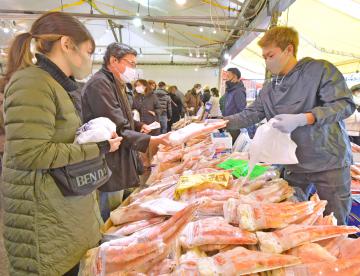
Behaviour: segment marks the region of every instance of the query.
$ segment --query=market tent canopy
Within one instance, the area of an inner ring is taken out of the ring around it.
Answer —
[[[294,28],[299,32],[300,40],[298,55],[299,59],[309,56],[318,59],[324,59],[329,61],[336,65],[343,74],[348,74],[360,71],[360,0],[296,0],[288,9],[284,11],[279,19],[278,25],[286,25]],[[244,45],[244,49],[235,57],[231,60],[228,66],[235,65],[242,69],[243,75],[246,78],[262,80],[264,78],[265,64],[261,55],[261,50],[257,43],[262,34],[261,34],[248,45]]]
[[[256,17],[259,11],[265,7],[265,0],[219,0],[215,1],[207,0],[186,1],[183,5],[177,4],[175,0],[129,0],[125,1],[105,0],[65,0],[59,1],[1,0],[0,13],[0,58],[5,55],[9,42],[17,32],[27,31],[35,19],[39,17],[41,12],[54,11],[62,11],[74,14],[84,23],[96,40],[97,47],[94,57],[95,63],[101,63],[105,48],[108,44],[115,41],[114,33],[122,42],[135,48],[139,53],[139,63],[146,64],[192,64],[213,67],[218,67],[224,45],[230,46],[238,37],[238,31],[247,29],[246,25]],[[274,3],[279,0],[269,0]],[[113,33],[111,27],[115,27]]]

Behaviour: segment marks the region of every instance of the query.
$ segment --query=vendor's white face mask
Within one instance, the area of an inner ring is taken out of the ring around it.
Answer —
[[[270,59],[269,61],[269,59],[265,61],[267,69],[273,74],[275,75],[279,75],[281,71],[285,68],[289,61],[290,57],[288,54],[285,54],[285,49],[284,51]]]
[[[359,106],[360,106],[360,94],[354,94],[353,97],[354,103]]]
[[[145,90],[144,86],[137,86],[135,89],[137,93],[142,94],[144,94]]]

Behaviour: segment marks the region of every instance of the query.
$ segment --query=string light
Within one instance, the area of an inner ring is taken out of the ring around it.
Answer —
[[[141,18],[137,17],[136,16],[133,20],[133,22],[134,26],[138,27],[142,25],[142,21]]]
[[[166,24],[164,22],[164,28],[163,26],[162,33],[165,34],[166,32]]]

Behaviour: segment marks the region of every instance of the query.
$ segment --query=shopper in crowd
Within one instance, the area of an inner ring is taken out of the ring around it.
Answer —
[[[108,183],[100,187],[100,209],[103,219],[106,220],[109,216],[111,209],[119,203],[111,204],[108,199],[120,191],[130,188],[139,186],[139,176],[143,171],[143,167],[138,155],[138,151],[145,152],[149,146],[151,148],[157,147],[160,143],[167,143],[168,136],[151,136],[144,133],[149,133],[151,130],[147,125],[133,120],[132,111],[125,90],[125,85],[135,80],[136,76],[136,59],[137,53],[134,49],[127,45],[119,43],[112,43],[107,48],[104,57],[103,66],[87,83],[82,92],[82,97],[83,115],[86,122],[98,117],[107,117],[115,123],[117,128],[117,133],[124,138],[122,145],[118,151],[114,153],[107,154],[106,159],[109,166],[112,171],[112,175]]]
[[[346,129],[350,138],[350,141],[358,145],[360,145],[360,84],[353,86],[350,90],[352,91],[353,99],[356,106],[356,110],[355,111],[350,117],[345,120]]]
[[[10,275],[77,275],[78,263],[88,249],[97,246],[101,238],[99,228],[102,223],[94,194],[65,198],[49,172],[50,169],[58,168],[96,158],[102,153],[114,152],[118,149],[121,139],[114,133],[113,139],[103,142],[80,145],[74,143],[76,130],[82,125],[69,94],[78,88],[74,79],[84,79],[91,71],[91,56],[95,49],[94,41],[89,32],[79,20],[64,13],[55,12],[42,15],[32,25],[30,31],[16,36],[9,51],[5,81],[6,87],[4,96],[5,126],[5,150],[3,166],[2,187],[5,207],[4,228],[4,240],[9,259]],[[36,46],[36,65],[33,64],[33,56],[29,48],[33,40]]]
[[[159,119],[161,108],[158,99],[154,94],[151,89],[147,81],[142,79],[138,79],[134,84],[135,90],[135,94],[133,108],[139,112],[140,116],[140,121],[145,124],[149,125],[154,122],[160,122]],[[148,134],[153,135],[160,135],[160,129],[155,129]]]
[[[221,109],[220,111],[219,93],[218,89],[214,87],[215,88],[211,88],[211,96],[208,102],[211,104],[211,108],[209,113],[209,117],[212,118],[221,118],[222,116]]]
[[[157,86],[155,81],[153,80],[148,80],[148,83],[151,90],[153,92],[156,90]]]
[[[202,105],[201,96],[200,97],[201,91],[201,84],[195,84],[193,88],[187,92],[187,93],[185,96],[185,108],[187,113],[191,116],[195,116],[199,110]]]
[[[225,112],[225,95],[222,95],[219,100],[220,110],[223,115]]]
[[[258,43],[261,47],[267,68],[273,75],[271,82],[265,84],[256,101],[241,113],[226,117],[229,129],[240,129],[259,122],[264,119],[275,119],[274,127],[285,133],[290,133],[292,139],[297,145],[296,152],[299,164],[285,166],[285,178],[291,185],[301,188],[306,194],[310,183],[314,184],[320,199],[329,201],[324,214],[334,213],[339,225],[345,224],[351,208],[351,198],[350,187],[351,183],[350,168],[352,161],[350,142],[346,133],[343,120],[351,115],[356,107],[352,99],[351,91],[347,87],[344,77],[334,65],[327,61],[314,59],[307,57],[298,61],[296,57],[299,41],[298,33],[292,28],[286,27],[274,27],[267,31]]]
[[[180,120],[183,109],[183,107],[181,99],[176,95],[177,89],[177,87],[175,86],[170,86],[168,90],[169,90],[169,94],[171,98],[172,114],[168,130],[170,131],[172,125]]]
[[[168,132],[168,123],[172,117],[171,100],[169,93],[166,90],[166,84],[162,81],[158,83],[158,88],[154,93],[158,98],[160,105],[161,109],[160,111],[160,115],[161,133],[164,134]]]
[[[205,86],[202,92],[201,98],[204,105],[208,102],[211,96],[211,92],[210,91],[209,86]]]
[[[176,89],[175,95],[181,100],[182,106],[181,117],[183,117],[185,113],[185,97],[184,93],[179,90],[177,86],[174,86],[175,91]]]
[[[224,109],[222,114],[225,116],[228,116],[236,114],[244,110],[247,104],[246,99],[246,89],[241,79],[241,72],[236,68],[228,68],[224,75],[226,82],[226,88],[224,96]],[[229,131],[233,139],[233,142],[235,142],[240,133],[240,129],[233,129]]]

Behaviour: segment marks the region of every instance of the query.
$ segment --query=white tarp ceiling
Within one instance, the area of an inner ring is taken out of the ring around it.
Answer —
[[[53,11],[60,10],[73,13],[90,13],[92,3],[92,11],[97,14],[135,16],[137,12],[141,16],[149,15],[154,16],[205,16],[211,18],[206,23],[212,23],[214,27],[191,27],[181,25],[146,22],[142,22],[143,28],[134,26],[132,21],[125,21],[115,20],[115,23],[123,25],[122,34],[122,41],[140,50],[144,55],[140,57],[140,62],[168,62],[172,59],[176,62],[187,62],[196,63],[217,62],[220,55],[222,44],[230,30],[226,27],[231,25],[238,14],[243,0],[197,0],[189,1],[183,6],[178,5],[175,0],[130,0],[126,1],[106,0],[32,0],[1,0],[0,9],[44,11]],[[85,24],[96,39],[96,43],[99,47],[96,52],[95,58],[100,61],[105,46],[114,41],[113,35],[106,20],[85,19]],[[28,19],[19,17],[2,20],[0,32],[0,48],[6,48],[13,34],[12,20],[15,20],[17,31],[28,30],[34,19]],[[3,32],[4,26],[11,30],[7,33]],[[232,19],[221,20],[226,17],[231,17]],[[219,27],[222,23],[225,27]]]
[[[279,19],[279,25],[285,25],[293,27],[299,32],[300,38],[300,42],[298,54],[299,59],[309,56],[318,59],[325,59],[335,64],[344,75],[360,72],[360,0],[297,0],[283,13]],[[259,35],[256,39],[251,42],[244,50],[231,60],[229,66],[236,65],[241,69],[245,78],[264,80],[265,64],[261,54],[261,50],[257,44],[257,42],[262,35]]]

